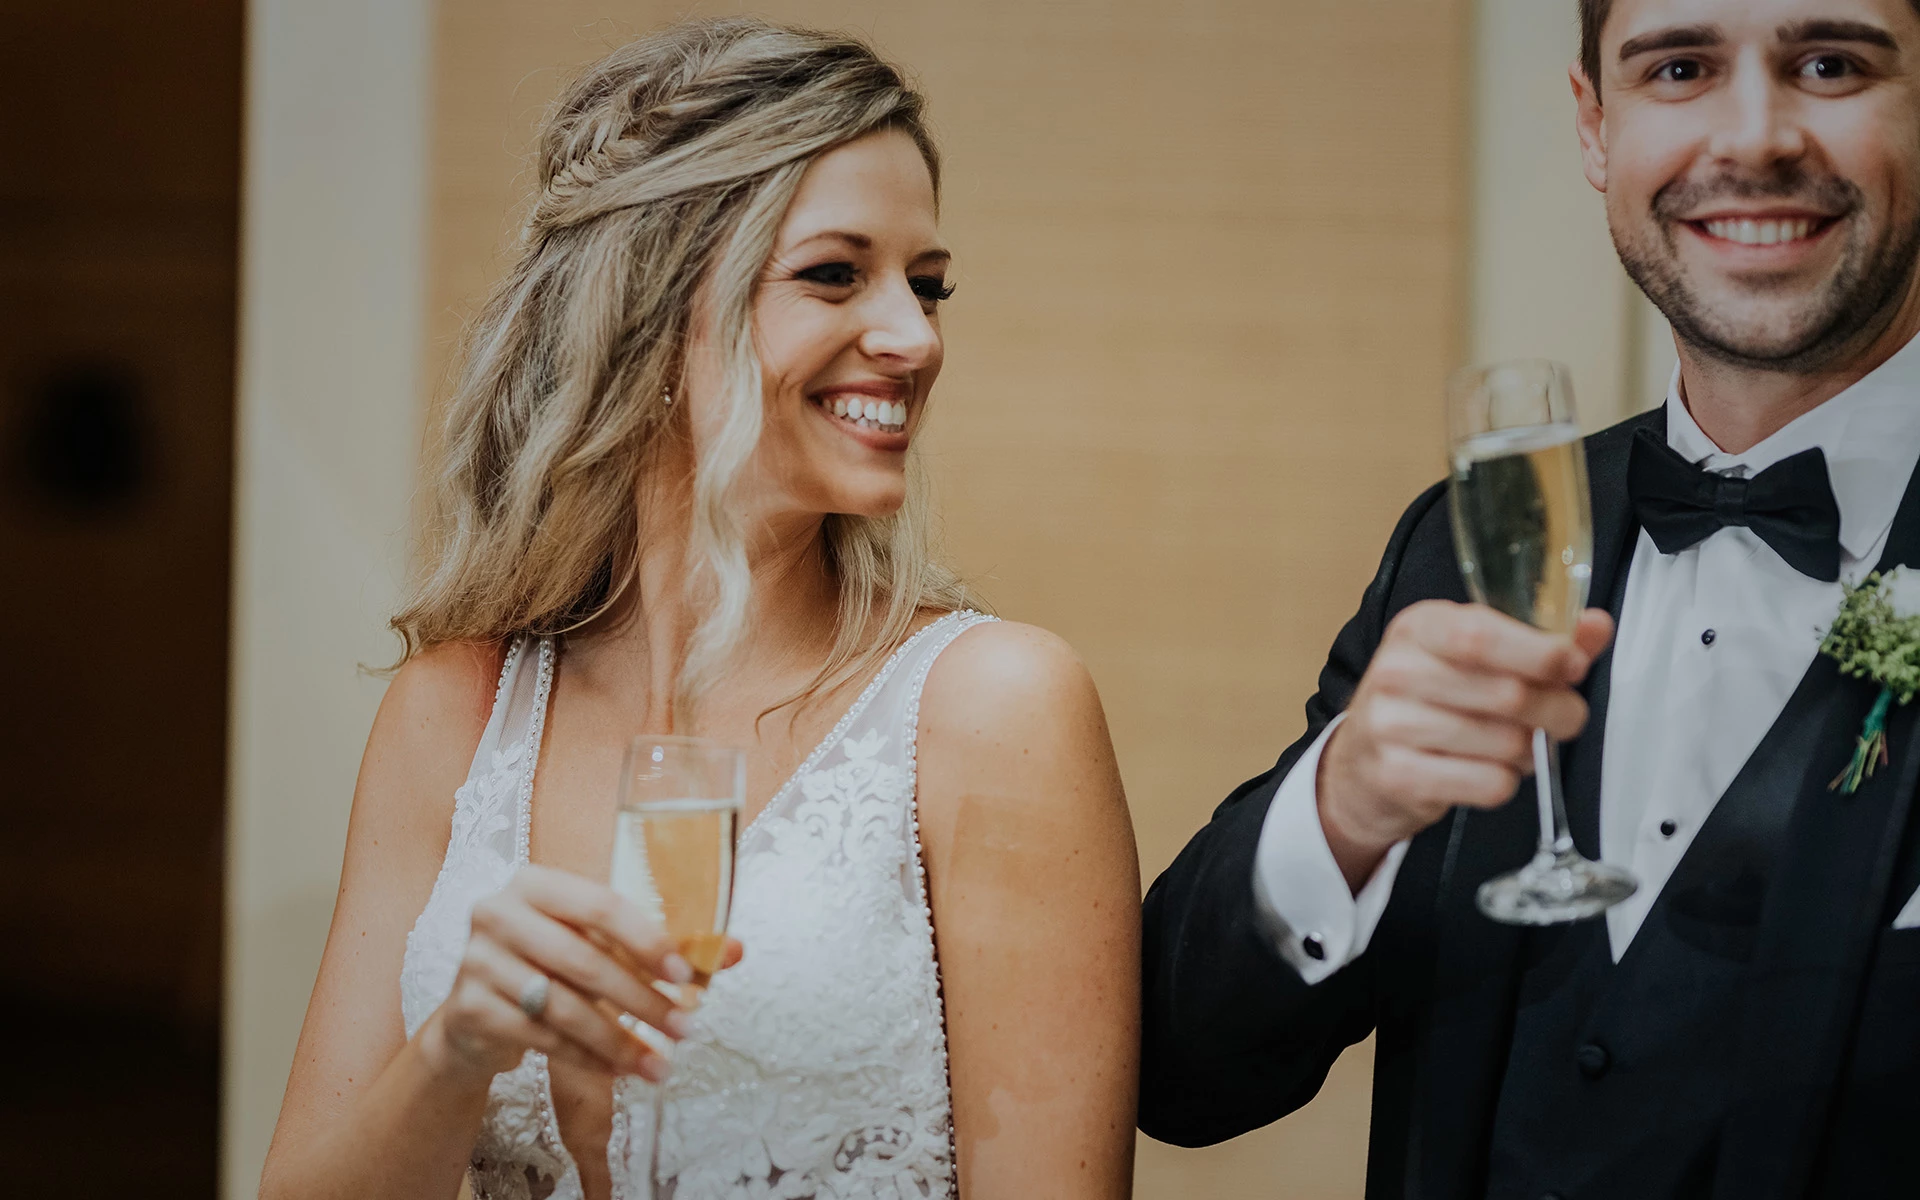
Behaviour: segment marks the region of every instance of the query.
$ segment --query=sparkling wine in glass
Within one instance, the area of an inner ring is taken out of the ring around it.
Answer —
[[[1452,522],[1458,560],[1469,592],[1476,601],[1548,632],[1572,635],[1585,606],[1591,574],[1592,533],[1585,457],[1566,366],[1542,360],[1522,360],[1464,369],[1448,383]],[[1535,729],[1532,741],[1541,837],[1533,859],[1517,870],[1485,882],[1476,895],[1482,913],[1508,924],[1549,925],[1591,918],[1634,893],[1638,884],[1629,872],[1584,858],[1575,847],[1567,823],[1557,747],[1544,730]]]
[[[691,984],[681,988],[662,982],[653,985],[683,1007],[693,1008],[723,959],[733,890],[736,845],[745,790],[745,755],[742,750],[703,739],[648,735],[632,741],[620,780],[610,886],[637,905],[673,938],[696,974]],[[660,1148],[667,1084],[654,1087],[649,1177],[655,1196],[671,1196],[674,1180],[663,1176]]]

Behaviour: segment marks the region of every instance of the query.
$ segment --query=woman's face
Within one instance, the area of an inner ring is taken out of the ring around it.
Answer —
[[[764,420],[762,436],[744,482],[747,502],[759,518],[833,513],[880,516],[895,512],[905,499],[905,458],[944,356],[937,309],[947,293],[949,254],[939,241],[933,182],[919,150],[907,134],[885,130],[833,149],[811,163],[783,220],[753,300],[754,333],[763,370]],[[690,353],[688,389],[696,440],[717,418],[718,381],[710,354]]]

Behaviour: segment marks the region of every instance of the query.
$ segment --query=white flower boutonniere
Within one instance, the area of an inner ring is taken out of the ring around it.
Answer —
[[[1893,703],[1907,705],[1920,690],[1920,573],[1898,565],[1884,574],[1871,573],[1859,585],[1843,585],[1844,598],[1834,622],[1823,640],[1819,651],[1836,660],[1843,674],[1877,683],[1881,691],[1866,719],[1851,762],[1829,786],[1849,796],[1889,758],[1885,732],[1887,715]]]

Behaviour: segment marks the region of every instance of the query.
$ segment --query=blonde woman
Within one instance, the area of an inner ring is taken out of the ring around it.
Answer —
[[[602,1013],[624,1010],[678,1039],[690,1024],[600,948],[621,946],[654,976],[683,979],[687,970],[644,917],[605,886],[620,754],[635,731],[694,733],[751,748],[734,922],[745,960],[719,975],[690,1028],[710,1054],[680,1056],[673,1103],[698,1118],[667,1122],[661,1152],[679,1197],[1122,1197],[1129,1192],[1137,1046],[1137,874],[1129,824],[1101,708],[1086,671],[1057,638],[969,611],[965,589],[931,558],[913,450],[944,355],[939,319],[950,258],[936,230],[938,162],[915,92],[860,42],[743,20],[686,24],[619,50],[572,85],[549,118],[521,257],[472,330],[434,482],[441,512],[419,593],[395,622],[409,649],[373,729],[354,804],[341,892],[261,1191],[266,1197],[453,1197],[465,1175],[479,1198],[645,1196],[651,1089],[670,1067]]]

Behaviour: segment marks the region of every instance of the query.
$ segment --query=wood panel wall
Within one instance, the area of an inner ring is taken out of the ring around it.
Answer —
[[[1304,726],[1300,711],[1333,634],[1354,608],[1398,512],[1442,471],[1441,382],[1463,348],[1468,11],[1466,0],[1228,0],[1173,6],[1141,0],[973,0],[969,3],[768,0],[751,10],[778,19],[862,31],[924,84],[947,161],[944,229],[957,254],[958,294],[946,310],[948,354],[928,441],[952,555],[1004,615],[1054,628],[1085,655],[1106,700],[1150,880],[1238,781],[1267,767]],[[530,179],[525,156],[539,112],[570,69],[686,10],[641,0],[450,0],[438,7],[429,262],[430,377],[441,381],[458,329],[502,264]],[[1309,1110],[1229,1146],[1191,1153],[1142,1142],[1140,1196],[1348,1197],[1361,1193],[1370,1059],[1365,1046],[1347,1057]]]
[[[0,415],[0,624],[15,637],[0,698],[0,1019],[11,1031],[12,1083],[0,1101],[0,1146],[25,1147],[58,1168],[38,1185],[77,1199],[130,1195],[163,1179],[179,1194],[204,1195],[214,1188],[221,974],[221,878],[242,14],[241,0],[12,0],[0,9]]]

